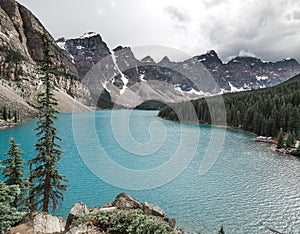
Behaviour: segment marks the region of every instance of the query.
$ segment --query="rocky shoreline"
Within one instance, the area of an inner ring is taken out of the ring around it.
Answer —
[[[0,122],[0,130],[2,130],[6,129],[11,128],[17,125],[16,123],[4,122]]]
[[[20,224],[12,228],[7,234],[33,234],[98,234],[105,234],[112,233],[116,234],[129,233],[140,233],[138,232],[133,230],[130,232],[126,226],[128,222],[137,223],[140,229],[144,226],[138,222],[146,220],[154,224],[151,227],[157,228],[153,230],[144,229],[146,230],[140,232],[145,233],[145,231],[156,233],[183,234],[185,232],[176,226],[176,219],[168,217],[166,213],[159,207],[146,202],[142,203],[136,199],[124,193],[120,193],[112,203],[108,203],[101,207],[94,207],[89,209],[85,203],[76,203],[71,210],[66,221],[63,219],[47,213],[36,212],[26,216]],[[124,216],[120,220],[117,224],[112,222],[117,219],[120,214]],[[99,220],[100,216],[106,218],[103,223],[103,218]]]

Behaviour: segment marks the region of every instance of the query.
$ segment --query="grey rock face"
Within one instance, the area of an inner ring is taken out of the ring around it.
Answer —
[[[89,103],[90,98],[89,90],[78,81],[78,73],[75,66],[72,62],[69,56],[62,52],[60,48],[56,45],[55,41],[35,16],[26,8],[13,0],[0,0],[0,79],[3,86],[12,90],[24,102],[34,105],[35,101],[35,94],[39,91],[40,83],[40,76],[39,71],[40,61],[43,55],[43,42],[42,35],[44,35],[50,40],[50,53],[52,57],[52,62],[57,66],[57,73],[55,82],[55,86],[62,92],[72,97],[85,103]],[[12,105],[4,99],[0,97],[1,104],[7,106]],[[18,105],[24,105],[18,101]],[[31,114],[29,111],[25,116]],[[2,87],[0,88],[2,92]]]

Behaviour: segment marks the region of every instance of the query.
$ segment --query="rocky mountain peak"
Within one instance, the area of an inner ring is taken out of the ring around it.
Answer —
[[[86,32],[88,33],[84,33],[80,38],[80,39],[84,39],[94,37],[100,36],[101,38],[100,34],[98,34],[94,32]]]
[[[142,59],[141,58],[141,62],[146,63],[155,64],[155,63],[154,59],[150,56],[149,55],[147,56]]]
[[[167,57],[169,56],[164,56],[160,62],[157,64],[160,66],[166,66],[167,67],[171,65],[172,63],[172,61]]]
[[[294,59],[287,59],[275,63],[269,62],[263,62],[260,58],[238,56],[234,58],[227,63],[223,63],[216,52],[217,51],[211,50],[204,54],[196,56],[182,62],[172,62],[166,55],[159,63],[155,63],[151,57],[147,56],[141,60],[136,59],[130,47],[119,46],[110,51],[106,44],[98,34],[94,33],[90,33],[88,38],[82,39],[73,39],[77,43],[70,47],[66,46],[66,50],[74,57],[74,61],[81,77],[82,77],[97,63],[97,75],[90,77],[89,81],[92,87],[97,87],[96,91],[106,89],[111,96],[113,101],[113,96],[118,97],[128,91],[128,99],[123,103],[117,103],[121,105],[131,105],[126,102],[134,99],[131,87],[147,86],[147,91],[143,90],[137,94],[138,98],[151,96],[155,93],[156,100],[165,100],[166,97],[172,100],[179,99],[173,95],[179,91],[182,98],[194,98],[205,95],[240,91],[260,88],[272,86],[284,81],[292,77],[300,72],[300,65]],[[85,46],[84,43],[89,44],[91,39],[96,40],[96,49],[91,49],[89,45]],[[150,84],[154,84],[156,82],[165,82],[160,86],[156,84],[155,88],[149,87]],[[199,83],[204,82],[206,76],[212,78],[214,78],[199,86]],[[63,45],[63,39],[58,43]],[[100,55],[90,53],[101,53]],[[101,60],[104,55],[106,59]]]
[[[218,57],[218,56],[215,50],[211,50],[207,52],[206,55],[209,56],[214,57]]]
[[[102,59],[110,55],[111,53],[106,43],[102,39],[100,35],[92,32],[89,32],[78,38],[65,40],[60,39],[56,41],[59,46],[71,57],[74,63],[79,74],[79,78],[83,78],[90,69],[97,63]]]
[[[210,50],[205,54],[197,56],[194,57],[194,60],[198,60],[200,62],[208,68],[214,69],[219,67],[223,65],[223,63],[217,54],[214,50]]]

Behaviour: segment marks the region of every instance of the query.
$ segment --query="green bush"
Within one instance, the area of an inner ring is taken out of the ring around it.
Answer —
[[[115,210],[113,211],[101,211],[87,215],[79,217],[76,221],[73,222],[72,227],[75,227],[81,224],[92,225],[99,227],[102,230],[108,232],[132,233],[139,234],[175,234],[172,230],[164,221],[160,221],[150,216],[144,215],[142,211],[136,210],[125,211],[123,210]]]
[[[296,149],[291,151],[291,155],[296,156],[300,156],[300,148]]]
[[[12,203],[14,202],[16,195],[17,197],[20,192],[20,188],[16,185],[7,185],[0,181],[0,234],[3,234],[10,229],[13,225],[21,220],[24,214],[18,211],[16,208],[12,207]]]

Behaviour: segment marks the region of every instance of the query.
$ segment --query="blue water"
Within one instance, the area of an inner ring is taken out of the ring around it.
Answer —
[[[285,233],[300,233],[300,162],[299,158],[283,155],[273,152],[264,144],[260,144],[252,141],[252,136],[240,132],[218,128],[188,124],[180,124],[162,120],[156,117],[157,112],[150,111],[134,111],[127,120],[130,111],[119,111],[101,111],[94,113],[66,114],[60,114],[56,124],[59,136],[63,139],[62,148],[64,152],[60,165],[60,171],[69,179],[69,187],[65,195],[65,199],[56,214],[66,217],[70,209],[75,202],[84,202],[90,207],[100,205],[113,201],[116,195],[122,192],[128,193],[140,200],[156,204],[164,209],[169,216],[176,217],[178,225],[189,231],[199,231],[203,233],[216,233],[222,224],[227,233],[270,233],[268,227]],[[30,158],[34,156],[35,131],[36,121],[34,120],[22,125],[0,132],[0,159],[8,147],[8,137],[14,137],[16,141],[26,153],[25,158]],[[199,171],[200,166],[204,163],[204,170]]]

